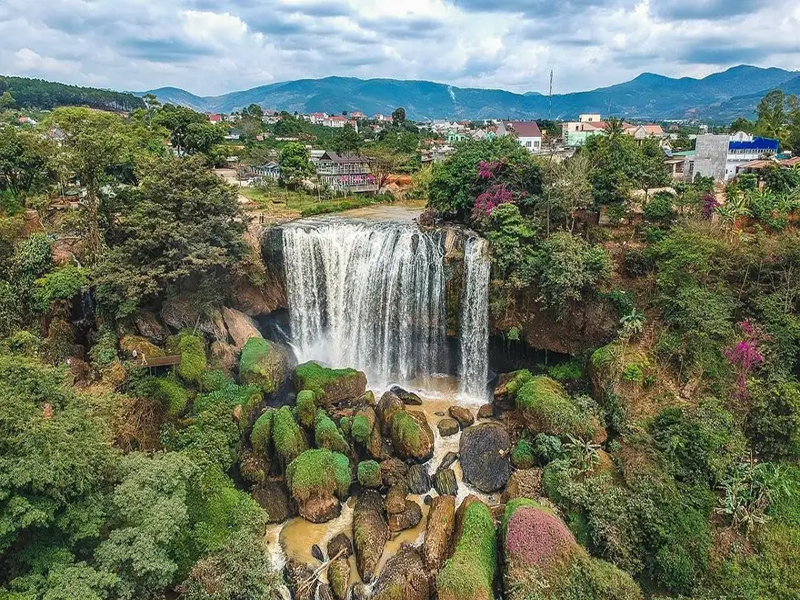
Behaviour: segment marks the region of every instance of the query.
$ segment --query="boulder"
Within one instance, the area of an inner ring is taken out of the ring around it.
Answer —
[[[481,406],[477,413],[477,419],[489,419],[494,417],[495,408],[494,404],[489,403]]]
[[[508,480],[511,470],[509,454],[510,442],[508,434],[504,427],[496,423],[485,423],[467,429],[462,433],[459,449],[460,462],[465,482],[472,485],[482,492],[492,492],[503,488]]]
[[[146,338],[155,345],[163,345],[169,336],[169,332],[167,330],[155,314],[149,311],[138,311],[134,317],[134,323],[137,330],[140,335]]]
[[[311,554],[313,558],[320,562],[325,562],[325,558],[324,554],[322,550],[318,544],[313,544],[311,548]]]
[[[404,544],[396,554],[388,560],[376,582],[372,596],[372,600],[428,600],[431,593],[429,580],[420,553],[416,548]]]
[[[454,471],[450,468],[438,470],[433,477],[433,485],[439,495],[447,495],[456,496],[457,494],[458,486]]]
[[[448,413],[451,417],[457,421],[462,429],[471,426],[474,422],[474,417],[471,411],[467,408],[455,405],[449,408]]]
[[[432,482],[426,466],[422,464],[414,464],[409,467],[405,480],[409,493],[419,495],[427,493],[432,488]]]
[[[322,496],[311,498],[303,502],[298,502],[298,510],[300,516],[313,523],[325,523],[338,517],[341,513],[341,507],[338,499],[332,496]]]
[[[434,449],[434,435],[428,424],[424,413],[417,411],[402,411],[395,414],[391,421],[391,437],[393,446],[396,453],[400,458],[413,460],[419,462],[425,462],[432,457]]]
[[[298,561],[289,560],[284,567],[283,574],[292,599],[297,600],[315,600],[317,589],[319,582],[315,578],[313,569],[310,566]],[[309,581],[313,581],[311,585],[306,584]]]
[[[410,467],[405,462],[395,457],[393,457],[381,462],[381,473],[383,485],[388,488],[400,483],[405,483],[406,477]]]
[[[347,456],[324,449],[314,449],[305,451],[289,464],[286,471],[288,489],[298,505],[299,515],[314,523],[324,523],[340,515],[339,498],[345,498],[351,483],[351,471]]]
[[[343,558],[347,558],[352,555],[352,544],[350,539],[345,533],[339,533],[328,542],[327,547],[328,558],[333,559],[337,557]]]
[[[207,314],[201,310],[199,301],[189,296],[177,296],[164,301],[160,315],[162,322],[175,330],[195,329],[215,339],[224,341],[228,335],[222,316],[218,313]]]
[[[458,454],[451,451],[446,453],[441,462],[437,468],[437,470],[448,468],[452,466],[458,459]]]
[[[295,391],[309,390],[313,391],[319,404],[324,407],[337,404],[345,400],[361,398],[366,393],[366,376],[363,372],[352,369],[335,369],[324,367],[312,361],[297,366],[293,372],[292,379]]]
[[[250,338],[263,338],[259,330],[255,321],[240,311],[226,307],[222,307],[222,316],[226,327],[234,346],[241,351]]]
[[[394,485],[390,488],[386,496],[386,510],[388,514],[395,514],[402,513],[406,508],[407,486],[403,483]]]
[[[233,345],[223,341],[214,341],[210,347],[210,361],[213,366],[229,374],[233,373],[237,366],[238,361],[237,350]]]
[[[414,500],[405,500],[405,506],[402,512],[391,514],[388,515],[388,525],[391,532],[398,532],[416,527],[420,522],[422,518],[422,511],[420,506]]]
[[[455,498],[449,495],[433,497],[430,505],[423,548],[423,555],[426,566],[431,571],[436,572],[440,569],[448,554],[451,544],[454,529],[455,517]]]
[[[287,306],[284,287],[271,280],[268,285],[260,286],[253,285],[246,276],[240,276],[233,282],[230,297],[234,308],[251,317],[255,317],[268,314],[279,308]]]
[[[371,490],[364,490],[357,497],[353,518],[353,538],[358,572],[362,581],[369,584],[374,576],[386,543],[389,538],[389,530],[386,519],[383,499],[378,492]]]
[[[382,435],[380,429],[377,425],[372,429],[366,449],[369,455],[376,460],[382,462],[391,458],[392,458],[392,450]]]
[[[327,575],[332,594],[336,600],[347,600],[350,580],[350,562],[345,558],[340,558],[332,561],[329,565]]]
[[[265,394],[273,394],[279,390],[287,376],[289,360],[288,354],[284,348],[276,343],[259,337],[252,337],[245,343],[241,353],[239,364],[240,382],[247,385],[258,385]]]
[[[505,504],[517,498],[523,498],[536,499],[542,495],[542,470],[538,468],[515,470],[511,475],[502,496],[502,502]]]
[[[281,523],[294,516],[296,513],[287,488],[285,484],[281,481],[266,482],[251,491],[252,498],[263,508],[266,513],[268,523]]]
[[[403,402],[392,391],[387,391],[382,396],[376,407],[376,412],[382,435],[386,437],[391,437],[393,419],[396,414],[405,410]]]
[[[441,437],[448,437],[456,434],[460,429],[458,422],[454,419],[450,418],[444,418],[439,421],[437,425],[438,430]]]
[[[334,600],[334,596],[331,587],[328,583],[318,582],[314,600]]]
[[[421,398],[417,394],[408,391],[398,386],[392,386],[389,391],[396,395],[400,399],[404,405],[421,406],[422,402]]]

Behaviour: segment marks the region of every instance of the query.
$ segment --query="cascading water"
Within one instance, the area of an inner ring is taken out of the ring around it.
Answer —
[[[387,222],[319,221],[290,224],[283,229],[283,252],[293,342],[299,361],[316,360],[336,366],[354,367],[366,372],[371,385],[381,387],[393,382],[401,383],[443,371],[446,366],[446,327],[442,244],[437,236],[423,233],[413,225]]]
[[[461,302],[460,352],[461,356],[459,390],[459,395],[463,401],[473,400],[481,402],[485,400],[487,389],[488,362],[488,289],[490,274],[490,263],[487,250],[487,241],[476,236],[465,238],[464,247],[464,284]]]

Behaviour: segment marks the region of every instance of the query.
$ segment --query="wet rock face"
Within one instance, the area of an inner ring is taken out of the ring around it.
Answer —
[[[345,558],[340,558],[331,562],[328,568],[328,579],[333,597],[337,600],[347,600],[350,577],[350,562]]]
[[[454,471],[448,468],[449,469],[442,469],[437,471],[433,477],[433,485],[439,495],[445,495],[456,496],[458,488],[457,482]]]
[[[400,399],[404,405],[421,406],[422,402],[421,398],[417,394],[408,391],[398,386],[392,386],[389,391],[396,395]]]
[[[419,524],[422,518],[422,512],[420,507],[414,500],[405,500],[403,512],[388,515],[388,523],[390,531],[394,533],[413,528]]]
[[[419,495],[425,494],[432,488],[432,482],[426,466],[421,464],[415,464],[410,467],[405,480],[409,493]]]
[[[404,483],[392,486],[389,490],[386,496],[386,509],[388,514],[395,514],[402,513],[406,508],[406,503],[407,489]]]
[[[139,334],[147,339],[154,344],[159,346],[164,344],[169,334],[167,330],[153,313],[148,311],[139,311],[134,318],[134,323]]]
[[[451,406],[448,411],[450,417],[457,421],[462,429],[469,427],[474,423],[474,417],[471,411],[465,407],[457,406]]]
[[[380,428],[381,434],[386,437],[390,437],[392,433],[392,425],[393,419],[396,414],[405,410],[403,402],[397,395],[390,391],[386,391],[382,396],[376,407],[376,412]]]
[[[425,538],[423,545],[423,556],[427,568],[433,572],[439,571],[446,558],[451,544],[455,521],[455,498],[451,496],[438,496],[432,499],[428,516]]]
[[[466,429],[462,434],[459,451],[464,480],[483,492],[492,492],[502,489],[508,480],[511,470],[509,454],[510,442],[507,430],[497,423],[485,423]]]
[[[255,321],[240,311],[223,306],[222,314],[225,324],[235,347],[240,351],[251,337],[261,338],[262,336],[256,325]]]
[[[451,467],[458,459],[458,455],[454,452],[451,451],[446,453],[438,467],[437,470],[445,469]]]
[[[328,558],[333,559],[338,556],[341,558],[346,558],[352,555],[352,544],[350,538],[343,533],[339,533],[328,542],[327,548]]]
[[[309,565],[291,560],[286,563],[284,570],[284,578],[291,594],[291,597],[296,600],[315,600],[315,596],[319,582],[314,579],[314,571]],[[311,579],[311,583],[306,583]]]
[[[353,536],[356,558],[357,569],[363,582],[370,583],[374,576],[376,569],[384,550],[385,545],[389,538],[389,530],[386,520],[384,502],[379,493],[372,490],[365,490],[358,495],[353,518]]]
[[[403,545],[395,556],[389,559],[377,581],[372,596],[373,600],[428,600],[431,592],[429,580],[421,556],[417,549],[407,545]]]
[[[480,407],[477,414],[477,419],[489,419],[494,417],[494,412],[495,408],[493,404],[485,404]]]
[[[460,430],[458,422],[454,419],[450,418],[444,418],[438,422],[437,426],[439,433],[442,437],[448,437],[456,434]]]
[[[341,511],[341,506],[338,499],[333,496],[327,496],[323,497],[314,497],[298,505],[298,509],[300,516],[313,523],[325,523],[339,516]]]
[[[283,482],[275,481],[265,483],[261,486],[252,490],[251,494],[255,501],[264,509],[267,514],[268,523],[282,523],[296,514],[286,485]]]

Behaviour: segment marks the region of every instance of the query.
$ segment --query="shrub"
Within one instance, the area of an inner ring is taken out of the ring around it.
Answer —
[[[572,435],[578,437],[592,437],[595,432],[595,426],[590,416],[580,411],[573,401],[567,395],[559,383],[547,377],[536,376],[521,387],[517,395],[517,408],[523,411],[527,423],[533,431],[559,436]]]
[[[317,411],[317,407],[314,392],[308,390],[304,390],[298,393],[296,400],[296,413],[298,422],[307,429],[312,429]]]
[[[206,356],[202,337],[189,330],[184,330],[174,337],[169,339],[167,345],[168,351],[181,355],[181,361],[176,370],[179,376],[186,381],[193,383],[198,383],[207,365]]]
[[[570,361],[558,364],[553,366],[548,369],[548,375],[553,379],[560,382],[576,381],[580,380],[583,376],[582,368],[579,362],[571,359]]]
[[[271,455],[272,445],[272,425],[276,410],[271,408],[265,411],[256,421],[253,427],[250,438],[253,451],[260,456],[267,458]]]
[[[622,373],[622,377],[624,381],[636,383],[640,383],[644,380],[644,376],[642,368],[640,365],[634,363],[625,365]]]
[[[648,221],[664,224],[668,224],[674,221],[677,216],[677,214],[673,207],[675,198],[672,193],[666,192],[657,192],[650,201],[644,208],[644,218]]]
[[[359,462],[357,469],[357,479],[361,486],[368,488],[380,488],[382,484],[381,472],[379,463],[373,460]]]
[[[363,415],[357,415],[353,417],[351,432],[354,439],[361,444],[367,444],[371,435],[371,429],[367,417]]]
[[[523,438],[516,443],[512,451],[511,460],[515,468],[520,469],[528,469],[535,466],[535,458],[531,444],[527,440]]]
[[[308,448],[305,436],[295,420],[290,407],[284,406],[275,412],[272,423],[273,439],[275,451],[284,465],[287,465]]]
[[[346,497],[351,481],[351,475],[349,462],[346,456],[323,449],[312,449],[303,452],[289,464],[286,471],[287,479],[287,484],[292,495],[298,501],[303,502],[314,496],[324,496],[330,494],[334,494],[341,498]]]
[[[497,550],[496,532],[493,519],[489,508],[481,502],[472,502],[463,512],[462,533],[456,542],[452,556],[444,564],[436,580],[438,596],[441,600],[459,600],[467,598],[475,598],[490,599],[494,598],[493,590],[497,569]]]
[[[325,448],[329,450],[343,454],[348,454],[350,450],[349,446],[335,424],[323,410],[319,408],[315,420],[315,428],[314,432],[315,438],[315,445],[319,448]]]
[[[535,436],[531,449],[533,455],[538,464],[542,466],[563,456],[564,450],[561,441],[558,437],[540,433]]]
[[[800,385],[795,382],[770,382],[753,386],[747,421],[746,433],[757,452],[763,457],[772,458],[797,459],[800,455]]]

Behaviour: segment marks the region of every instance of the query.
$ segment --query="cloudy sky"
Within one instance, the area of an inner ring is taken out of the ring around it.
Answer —
[[[277,81],[333,75],[433,80],[461,86],[496,87],[519,92],[546,91],[550,68],[554,69],[556,93],[589,89],[623,81],[645,71],[674,76],[701,76],[741,63],[800,69],[800,1],[781,0],[0,0],[0,73],[41,77],[70,83],[137,91],[172,85],[203,95],[217,94]]]

